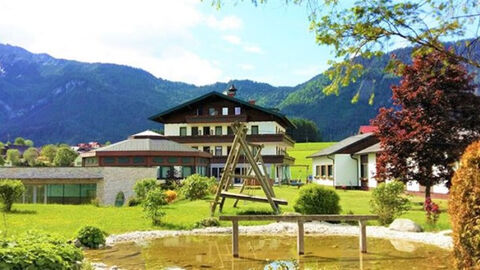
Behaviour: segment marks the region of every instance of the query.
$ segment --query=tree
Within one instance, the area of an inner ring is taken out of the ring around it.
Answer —
[[[77,153],[70,148],[68,147],[60,147],[57,151],[54,160],[54,164],[57,166],[63,166],[61,167],[71,166],[77,156]]]
[[[480,97],[475,96],[472,78],[456,58],[452,58],[442,53],[435,52],[427,55],[419,55],[414,58],[412,64],[398,70],[402,78],[400,85],[392,87],[394,104],[395,108],[382,108],[372,124],[378,126],[378,136],[383,150],[377,160],[377,180],[383,180],[395,178],[405,182],[416,180],[426,188],[425,193],[426,198],[430,197],[430,189],[434,184],[446,182],[447,186],[453,174],[453,166],[467,146],[480,135]]]
[[[142,203],[145,215],[151,219],[153,225],[161,225],[161,218],[167,214],[163,211],[162,206],[168,204],[166,200],[166,195],[162,190],[158,188],[153,189],[148,191],[144,200]]]
[[[25,145],[25,139],[21,137],[17,137],[14,142],[14,145],[23,145],[21,146]]]
[[[25,187],[21,181],[17,180],[6,179],[4,180],[0,180],[0,202],[2,202],[4,206],[3,207],[5,212],[10,212],[13,204],[25,191]]]
[[[25,139],[25,145],[31,147],[35,146],[34,145],[34,142],[31,140],[27,139],[26,141]]]
[[[34,166],[39,155],[37,149],[33,147],[31,147],[24,151],[23,157],[25,161],[26,162],[27,162],[29,166]]]
[[[5,162],[5,161],[2,155],[0,155],[0,166],[4,166]]]
[[[55,145],[51,144],[50,144],[42,147],[41,152],[41,156],[43,156],[47,158],[50,163],[53,163],[55,156],[56,156],[57,148]]]
[[[20,152],[16,149],[8,149],[6,155],[7,161],[12,165],[18,165],[20,162]]]
[[[286,133],[293,139],[297,142],[313,142],[321,140],[319,131],[317,125],[313,121],[301,118],[292,118],[291,121],[296,127],[287,129]]]

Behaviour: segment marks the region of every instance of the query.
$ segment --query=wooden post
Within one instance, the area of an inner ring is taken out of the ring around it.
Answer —
[[[359,229],[360,227],[359,241],[360,249],[361,253],[367,253],[367,249],[366,232],[366,221],[360,220],[359,221]]]
[[[236,220],[232,220],[232,251],[233,257],[239,257],[238,246],[239,246],[238,239],[238,221]]]
[[[303,220],[298,220],[298,224],[297,241],[297,248],[299,256],[304,254],[304,224]]]

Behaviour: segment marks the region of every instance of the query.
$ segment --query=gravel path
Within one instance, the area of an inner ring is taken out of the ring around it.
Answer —
[[[417,242],[434,245],[444,249],[452,249],[452,237],[445,235],[450,231],[444,231],[436,233],[426,232],[417,233],[413,232],[404,232],[394,231],[382,226],[367,226],[367,237],[383,238],[390,239],[398,239]],[[136,242],[150,239],[182,235],[211,234],[231,234],[231,227],[212,227],[203,229],[196,229],[188,231],[139,231],[116,235],[110,235],[107,239],[107,245],[112,245],[119,242]],[[333,224],[322,222],[311,222],[304,225],[306,234],[331,235],[352,236],[358,236],[359,232],[358,226],[342,224]],[[286,234],[295,235],[297,231],[297,223],[279,222],[266,225],[254,226],[239,226],[240,234]]]

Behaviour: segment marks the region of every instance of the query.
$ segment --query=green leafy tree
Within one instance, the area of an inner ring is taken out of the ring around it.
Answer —
[[[2,155],[0,155],[0,166],[4,166],[5,165],[5,161]]]
[[[297,142],[311,142],[320,141],[321,139],[319,130],[317,126],[313,121],[301,118],[294,118],[290,121],[295,125],[295,127],[287,129],[287,134],[293,139]]]
[[[57,148],[55,145],[51,144],[50,144],[42,147],[41,152],[41,156],[42,156],[46,157],[49,162],[52,163],[53,163],[55,156],[56,156]]]
[[[33,147],[31,147],[24,151],[23,157],[25,161],[26,162],[27,162],[29,166],[34,166],[39,155],[37,149]]]
[[[407,197],[403,196],[405,192],[405,186],[402,182],[398,181],[394,181],[387,184],[383,183],[379,184],[373,191],[372,196],[370,202],[371,212],[379,216],[379,220],[380,224],[385,225],[389,224],[396,218],[400,216],[404,213],[410,209],[409,203],[409,199]]]
[[[134,186],[134,191],[138,200],[143,201],[150,190],[156,189],[159,188],[159,184],[157,180],[152,178],[145,178],[147,179],[142,179],[136,182]]]
[[[0,150],[4,149],[5,146],[3,142],[0,142]]]
[[[9,212],[11,211],[12,206],[15,201],[16,200],[20,198],[25,191],[25,187],[21,181],[17,180],[5,179],[7,180],[0,180],[0,202],[2,202],[4,211]]]
[[[188,177],[183,181],[183,185],[181,188],[181,192],[187,199],[192,200],[196,200],[201,199],[208,195],[212,189],[210,188],[216,184],[216,179],[212,177],[211,178],[202,176],[198,174],[193,174]]]
[[[20,152],[16,149],[8,149],[6,154],[7,160],[11,165],[15,166],[20,164]]]
[[[157,225],[161,224],[161,219],[166,213],[161,209],[164,205],[168,204],[166,198],[165,192],[158,188],[153,189],[148,191],[144,200],[142,203],[144,212],[147,217],[151,219],[153,224]]]
[[[17,137],[14,141],[14,145],[25,145],[25,139],[21,137]]]
[[[25,145],[31,147],[35,146],[34,145],[34,142],[31,140],[27,139],[26,141],[25,139]]]
[[[60,147],[57,151],[54,160],[54,164],[57,166],[65,167],[70,166],[72,165],[78,154],[69,147]]]

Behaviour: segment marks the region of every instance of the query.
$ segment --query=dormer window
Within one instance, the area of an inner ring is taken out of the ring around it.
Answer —
[[[235,107],[235,115],[240,115],[241,113],[241,107]]]

